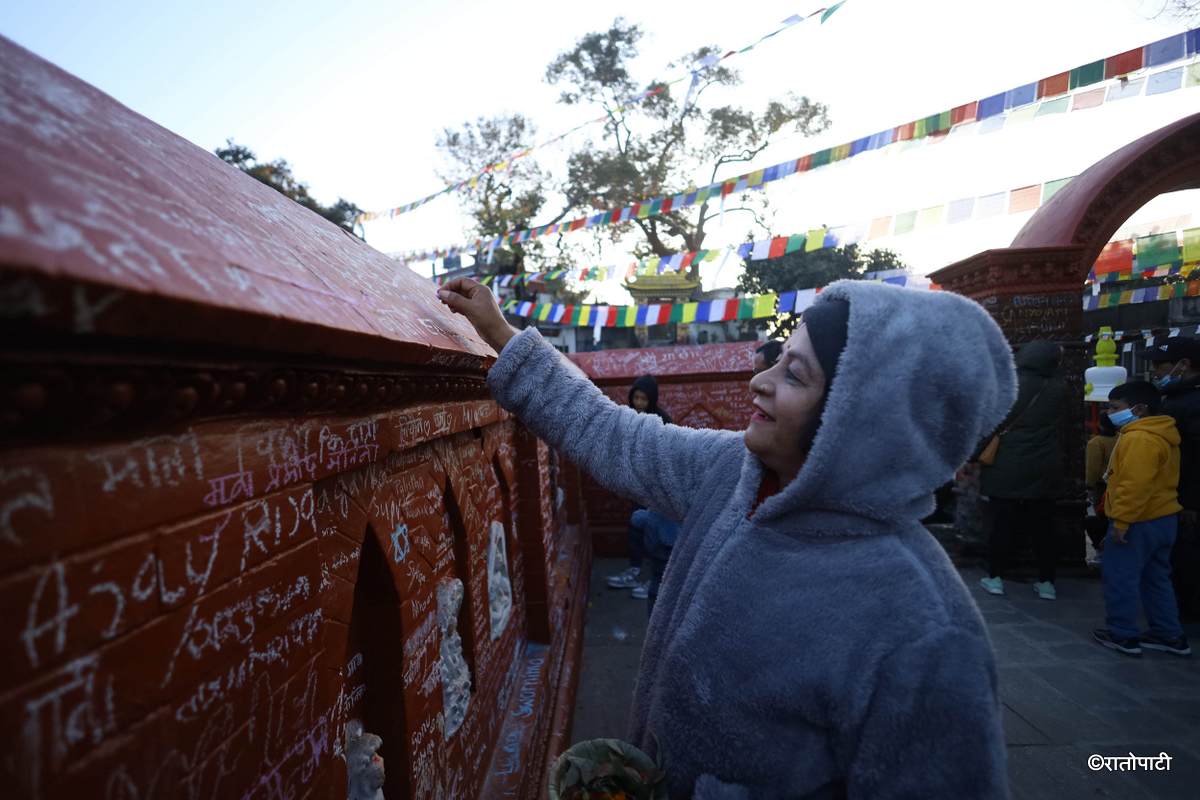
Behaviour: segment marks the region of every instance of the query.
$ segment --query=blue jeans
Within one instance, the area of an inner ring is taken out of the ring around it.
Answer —
[[[631,553],[634,536],[639,540],[638,550],[650,563],[652,569],[648,594],[648,613],[652,612],[666,564],[679,531],[678,524],[655,512],[639,508],[631,516],[630,529]]]
[[[1140,634],[1138,608],[1139,596],[1152,636],[1173,641],[1183,635],[1171,579],[1171,551],[1177,535],[1177,515],[1170,515],[1152,520],[1130,524],[1124,545],[1114,541],[1111,524],[1105,541],[1102,569],[1107,628],[1113,637],[1119,639],[1137,638]]]

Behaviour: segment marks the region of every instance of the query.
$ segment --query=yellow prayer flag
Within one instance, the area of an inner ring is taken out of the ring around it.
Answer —
[[[580,308],[582,309],[579,318],[578,325],[582,327],[590,326],[593,309],[594,307],[590,305],[585,305]]]
[[[552,309],[552,304],[546,303],[548,304],[544,304],[540,307],[537,319],[540,321],[544,321],[548,319],[550,312]]]
[[[695,321],[697,311],[698,303],[693,302],[683,304],[682,318],[681,322],[686,323],[690,323]]]
[[[764,169],[760,169],[751,173],[750,174],[748,180],[748,187],[754,187],[758,186],[763,183],[764,173]]]
[[[758,296],[753,299],[752,318],[762,318],[774,316],[777,302],[777,295],[773,293],[770,293]]]
[[[1131,290],[1121,291],[1119,297],[1118,305],[1124,305],[1128,304],[1132,302],[1133,291]]]
[[[1200,261],[1200,227],[1194,227],[1182,231],[1183,246],[1182,251],[1182,259],[1184,263],[1188,263]]]
[[[815,229],[811,229],[807,232],[805,246],[805,251],[810,252],[818,250],[822,248],[825,236],[825,227]]]

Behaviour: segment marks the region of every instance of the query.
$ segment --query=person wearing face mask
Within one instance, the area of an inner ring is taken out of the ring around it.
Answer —
[[[1110,391],[1108,417],[1120,433],[1110,461],[1107,478],[1106,513],[1110,521],[1104,549],[1103,570],[1106,627],[1093,630],[1093,636],[1099,644],[1127,655],[1141,655],[1143,648],[1184,656],[1192,653],[1181,627],[1170,575],[1170,553],[1176,537],[1179,506],[1176,488],[1179,480],[1180,438],[1173,419],[1161,412],[1161,400],[1155,387],[1147,381],[1130,381]],[[1148,633],[1139,631],[1139,598],[1149,626]]]
[[[1186,619],[1200,619],[1200,341],[1185,337],[1172,337],[1148,350],[1148,356],[1154,367],[1153,382],[1162,394],[1164,409],[1175,421],[1181,437],[1181,457],[1179,491],[1179,501],[1183,508],[1180,515],[1178,536],[1172,554],[1172,578],[1181,615]]]
[[[517,333],[504,321],[489,290],[468,279],[455,279],[437,293],[453,311],[463,314],[499,355],[487,378],[495,399],[544,440],[613,491],[682,523],[647,630],[635,690],[630,741],[665,761],[670,796],[710,800],[758,797],[818,798],[1007,797],[1006,757],[993,652],[980,613],[946,553],[919,521],[933,509],[933,491],[948,480],[981,438],[1001,422],[1017,395],[1011,351],[996,323],[977,303],[948,292],[923,292],[860,281],[840,281],[824,289],[787,342],[777,363],[749,380],[755,411],[745,432],[665,426],[658,418],[613,403],[532,328]],[[904,358],[895,357],[896,342],[904,342]]]

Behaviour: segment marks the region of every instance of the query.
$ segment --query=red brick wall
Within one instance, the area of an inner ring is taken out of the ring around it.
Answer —
[[[5,642],[0,666],[0,774],[14,796],[36,798],[343,797],[346,783],[342,746],[345,721],[358,718],[384,739],[388,797],[477,797],[484,783],[506,779],[505,740],[525,765],[543,764],[554,719],[561,671],[569,684],[579,644],[570,637],[585,592],[587,544],[565,520],[550,482],[550,452],[488,400],[430,405],[357,417],[203,422],[132,440],[13,449],[0,456],[0,632]],[[442,702],[435,586],[456,576],[467,589],[458,625],[473,680],[466,721],[448,741],[441,730]],[[501,637],[491,639],[487,561],[492,520],[504,525],[513,607]],[[542,787],[539,774],[517,773],[519,796],[535,797]]]

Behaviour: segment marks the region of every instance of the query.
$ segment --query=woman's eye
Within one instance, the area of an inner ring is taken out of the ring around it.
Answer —
[[[799,385],[803,385],[803,380],[791,372],[787,372],[786,375],[788,382]]]

